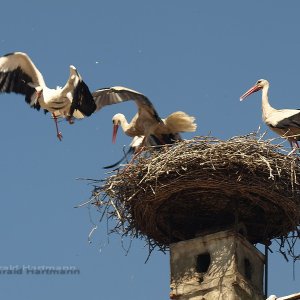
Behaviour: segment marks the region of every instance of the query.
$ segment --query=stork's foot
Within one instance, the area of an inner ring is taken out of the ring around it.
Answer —
[[[66,119],[69,123],[70,124],[74,124],[74,120],[72,116],[67,116]]]
[[[57,135],[57,137],[61,142],[63,137],[61,132],[58,132]]]

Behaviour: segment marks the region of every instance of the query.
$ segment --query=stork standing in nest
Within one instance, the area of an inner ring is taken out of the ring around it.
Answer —
[[[25,101],[33,108],[38,110],[41,108],[47,112],[51,112],[55,122],[58,140],[62,140],[62,135],[58,129],[57,118],[62,117],[66,118],[71,125],[73,122],[73,117],[81,119],[85,116],[89,116],[95,111],[96,107],[94,100],[87,86],[74,66],[70,65],[70,73],[69,78],[64,87],[53,89],[47,87],[42,75],[26,53],[18,52],[13,52],[0,57],[0,93],[10,93],[12,92],[25,95]]]
[[[113,125],[113,142],[115,142],[118,129],[121,126],[125,134],[131,137],[144,136],[143,145],[150,145],[154,146],[158,145],[171,144],[181,139],[179,132],[194,132],[196,129],[195,118],[181,111],[175,112],[170,115],[165,119],[161,119],[150,100],[144,95],[136,91],[123,87],[118,86],[109,88],[99,89],[92,93],[98,110],[107,105],[119,103],[130,100],[134,100],[138,108],[138,111],[129,124],[124,114],[118,113],[112,117]]]
[[[240,97],[241,102],[248,96],[262,89],[262,116],[263,120],[269,128],[275,132],[279,135],[285,138],[289,141],[292,148],[293,149],[290,154],[296,151],[299,147],[298,141],[300,140],[300,109],[281,109],[279,110],[272,107],[269,103],[268,98],[269,83],[266,79],[261,79],[256,82],[256,84],[252,87]]]

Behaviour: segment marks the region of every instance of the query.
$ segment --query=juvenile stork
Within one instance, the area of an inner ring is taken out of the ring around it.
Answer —
[[[73,122],[73,117],[78,118],[82,118],[85,116],[89,116],[95,111],[96,107],[94,100],[87,86],[74,66],[70,65],[70,73],[69,78],[64,87],[53,89],[47,87],[42,75],[26,53],[20,52],[13,52],[0,57],[0,93],[10,93],[12,92],[25,95],[25,101],[33,108],[39,110],[41,107],[46,112],[51,112],[55,122],[58,140],[62,140],[62,135],[58,129],[57,118],[64,117],[72,124]]]
[[[261,79],[256,82],[256,84],[252,87],[240,97],[241,102],[248,96],[262,89],[262,117],[267,126],[279,135],[285,138],[289,141],[292,148],[293,149],[291,153],[295,152],[299,147],[298,141],[300,140],[300,109],[281,109],[279,110],[272,107],[269,103],[268,98],[269,83],[266,79]]]
[[[175,141],[181,139],[179,132],[192,132],[196,130],[195,118],[190,116],[183,112],[174,112],[165,119],[161,119],[150,100],[144,95],[136,91],[123,87],[118,86],[109,88],[99,89],[92,93],[98,110],[107,105],[119,103],[130,100],[134,100],[138,108],[138,111],[129,124],[124,115],[119,113],[113,116],[113,142],[115,142],[118,128],[121,126],[125,134],[131,137],[140,136],[144,136],[143,145],[146,143],[153,146],[167,144],[171,144]]]

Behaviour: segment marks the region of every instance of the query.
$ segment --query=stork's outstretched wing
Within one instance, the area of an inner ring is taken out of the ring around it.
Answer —
[[[73,90],[72,95],[73,93],[73,98],[69,113],[71,117],[72,116],[73,116],[75,110],[76,110],[80,111],[83,115],[84,116],[90,116],[96,109],[96,105],[93,97],[89,89],[89,88],[83,80],[76,68],[74,66],[70,66],[70,76],[68,81],[66,85],[72,85]],[[76,117],[76,113],[74,116]]]
[[[94,99],[97,107],[96,110],[97,111],[103,108],[104,106],[114,104],[120,103],[125,101],[132,100],[137,104],[140,117],[144,114],[148,114],[158,122],[161,122],[161,119],[158,114],[150,100],[144,95],[134,90],[124,87],[118,86],[106,88],[99,89],[92,93]]]
[[[33,63],[27,54],[20,52],[13,52],[0,57],[0,92],[5,93],[10,93],[12,92],[25,95],[25,101],[38,110],[41,106],[37,103],[35,103],[33,95],[36,92],[35,87],[44,87],[45,83],[42,75]]]

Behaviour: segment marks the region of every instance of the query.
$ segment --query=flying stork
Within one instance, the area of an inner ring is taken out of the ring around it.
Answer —
[[[72,124],[73,122],[73,117],[78,118],[82,118],[85,116],[89,116],[95,111],[96,107],[94,100],[87,86],[74,66],[70,65],[70,74],[67,82],[63,88],[59,87],[52,89],[47,87],[42,75],[27,54],[22,52],[13,52],[0,57],[0,93],[10,93],[12,92],[25,95],[25,101],[33,108],[40,110],[41,107],[46,112],[51,112],[55,122],[58,140],[62,140],[62,135],[58,129],[57,118],[64,117]]]
[[[261,79],[256,82],[256,84],[252,87],[240,97],[240,101],[244,100],[248,96],[257,91],[262,90],[262,116],[263,120],[270,128],[272,130],[289,141],[291,146],[293,150],[290,154],[296,151],[299,147],[298,141],[300,140],[300,109],[282,109],[278,110],[272,107],[269,103],[268,98],[269,83],[266,79]]]
[[[119,113],[113,116],[113,142],[115,142],[118,128],[121,126],[125,134],[131,137],[140,136],[144,136],[143,145],[147,144],[154,146],[158,145],[171,144],[175,141],[181,139],[179,132],[192,132],[196,130],[195,118],[183,112],[174,112],[165,119],[161,119],[150,100],[144,95],[138,92],[128,88],[119,86],[114,87],[99,89],[92,93],[97,107],[96,111],[107,105],[119,103],[130,100],[134,100],[138,108],[138,111],[129,124],[124,115]]]

